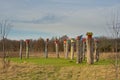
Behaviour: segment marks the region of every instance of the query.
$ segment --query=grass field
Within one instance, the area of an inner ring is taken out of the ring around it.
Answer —
[[[28,59],[23,58],[21,61],[19,58],[10,58],[10,66],[6,69],[0,69],[0,80],[116,80],[115,70],[115,66],[113,64],[114,60],[112,60],[108,58],[106,58],[106,54],[102,54],[99,62],[97,62],[92,65],[90,65],[86,64],[86,61],[84,61],[80,64],[76,64],[76,60],[75,59],[73,60],[61,58],[58,59],[53,57],[46,59],[42,57],[31,57]],[[120,69],[117,70],[119,70],[118,73],[119,78],[120,80]],[[120,68],[120,66],[118,67]]]
[[[73,60],[61,58],[56,59],[58,58],[47,58],[49,59],[41,58],[32,58],[34,57],[28,59],[24,58],[21,60],[18,58],[12,58],[9,60],[19,63],[30,63],[40,65],[47,65],[60,66],[82,66],[87,64],[86,61],[81,62],[83,63],[77,64],[76,65],[76,60],[75,59]],[[95,62],[94,65],[107,65],[112,64],[110,63],[114,60],[107,59],[103,59],[98,62]]]

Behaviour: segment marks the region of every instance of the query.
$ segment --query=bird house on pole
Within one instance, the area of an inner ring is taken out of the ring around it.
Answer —
[[[55,41],[55,46],[57,58],[59,58],[59,46],[58,46],[59,44],[59,40],[57,38]]]
[[[69,46],[70,40],[68,38],[66,41],[66,47],[65,54],[65,58],[68,59],[69,50]]]
[[[64,52],[65,57],[67,60],[67,48],[66,50],[67,46],[67,40],[65,38],[63,42]]]
[[[91,32],[87,32],[86,36],[87,35],[86,41],[87,49],[87,63],[89,64],[93,64],[94,62],[93,49],[93,38],[92,37],[93,33]]]
[[[74,38],[71,38],[71,59],[74,59],[74,52],[75,42]]]

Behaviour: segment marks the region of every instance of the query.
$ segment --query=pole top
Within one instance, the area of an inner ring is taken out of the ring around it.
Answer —
[[[20,39],[22,40],[18,40],[21,42],[23,41],[24,42],[24,40]]]
[[[24,42],[29,43],[30,41],[30,39],[26,39],[26,41]]]
[[[74,38],[71,38],[71,43],[75,42]]]
[[[47,43],[49,40],[49,38],[47,38],[46,41]]]
[[[64,43],[65,45],[67,40],[65,39],[64,39]]]
[[[86,34],[88,39],[91,39],[93,34],[92,32],[87,32]]]
[[[85,42],[86,42],[86,38],[82,38],[82,41]]]
[[[77,35],[76,40],[80,40],[80,36],[78,36]]]
[[[86,34],[87,36],[91,35],[92,37],[93,33],[91,32],[87,32]]]
[[[57,38],[55,41],[55,44],[58,44],[59,42],[59,40]]]

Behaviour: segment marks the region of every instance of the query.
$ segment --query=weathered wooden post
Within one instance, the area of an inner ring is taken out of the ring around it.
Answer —
[[[65,57],[66,59],[66,46],[67,48],[66,43],[67,43],[66,39],[64,39],[63,44]]]
[[[69,44],[70,40],[66,40],[66,49],[65,58],[68,59],[69,49]]]
[[[45,58],[48,58],[48,45],[49,39],[47,38],[45,42]]]
[[[94,62],[97,62],[99,60],[99,56],[98,45],[99,41],[96,39],[94,39]]]
[[[77,58],[77,62],[75,63],[81,63],[83,58],[82,45],[82,39],[81,41],[82,36],[81,34],[81,36],[77,36],[76,41],[76,48]]]
[[[93,64],[94,63],[93,50],[93,41],[92,37],[93,33],[91,32],[87,32],[86,36],[87,35],[86,43],[87,45],[87,63],[89,64]]]
[[[19,56],[21,60],[22,58],[22,46],[23,42],[24,41],[20,40],[20,49]]]
[[[55,45],[57,58],[59,58],[59,45],[58,47],[59,43],[59,40],[57,38],[55,41]]]
[[[76,41],[76,46],[77,58],[76,64],[77,62],[77,64],[82,62],[80,58],[81,58],[80,51],[80,36],[77,36]]]
[[[73,37],[71,40],[71,59],[74,59],[74,51],[75,41]]]
[[[29,58],[29,46],[30,40],[28,38],[26,41],[26,58]]]
[[[85,56],[86,44],[86,38],[83,38],[82,41],[82,48],[83,60],[85,60]]]

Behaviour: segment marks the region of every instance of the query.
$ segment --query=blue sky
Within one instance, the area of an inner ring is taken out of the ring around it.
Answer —
[[[70,37],[75,37],[82,34],[85,36],[86,32],[90,31],[94,33],[94,36],[106,36],[111,35],[110,31],[107,24],[111,23],[112,18],[111,17],[113,13],[117,11],[120,12],[120,0],[0,0],[0,19],[7,19],[11,21],[11,22],[14,26],[11,30],[8,36],[8,38],[13,39],[18,39],[16,40],[23,39],[27,39],[31,38],[33,39],[37,39],[41,37],[46,38],[51,38],[54,36],[55,36],[59,37],[63,35],[67,35]]]

